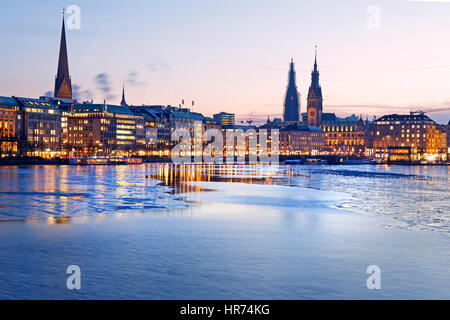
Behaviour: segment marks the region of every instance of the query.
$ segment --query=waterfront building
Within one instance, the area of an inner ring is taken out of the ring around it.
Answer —
[[[315,56],[315,60],[313,70],[311,74],[311,84],[308,92],[307,103],[307,124],[311,126],[317,126],[317,127],[321,126],[322,120],[323,103],[322,92],[319,82],[319,73],[317,65],[317,50],[316,48]]]
[[[213,116],[213,120],[223,126],[230,126],[235,125],[235,114],[231,113],[221,112],[217,114],[214,114]]]
[[[283,118],[285,122],[298,122],[299,120],[300,108],[299,95],[296,84],[296,74],[294,68],[294,63],[292,58],[290,65],[288,80],[288,84],[285,99],[284,107]]]
[[[222,125],[219,121],[218,123],[214,118],[209,117],[205,117],[204,120],[204,130],[212,129],[216,129],[220,130],[222,129]]]
[[[0,97],[0,158],[7,156],[13,156],[17,155],[18,149],[18,139],[16,133],[16,122],[21,120],[21,115],[17,113],[19,109],[19,105],[15,99],[11,97]]]
[[[65,158],[69,157],[70,150],[67,149],[68,143],[68,133],[67,124],[69,116],[73,106],[77,101],[73,99],[56,98],[47,96],[43,96],[39,98],[48,103],[57,107],[61,112],[61,158]]]
[[[325,142],[325,136],[323,131],[321,128],[314,126],[306,126],[290,125],[280,129],[279,146],[280,154],[288,156],[293,155],[316,155],[320,153],[324,150]]]
[[[145,122],[143,117],[135,114],[126,106],[118,106],[103,104],[82,103],[74,105],[69,115],[67,124],[68,134],[68,142],[67,149],[70,150],[70,155],[74,157],[87,156],[106,156],[110,155],[115,151],[122,151],[126,156],[139,155],[146,147],[146,132],[144,126]]]
[[[42,99],[22,98],[15,98],[19,106],[20,121],[18,121],[16,130],[19,143],[19,153],[23,155],[40,157],[49,159],[50,158],[60,157],[61,143],[61,110],[56,106]]]
[[[450,159],[450,120],[447,125],[446,132],[446,138],[447,154],[447,159]]]
[[[232,125],[228,126],[222,126],[221,128],[223,143],[223,156],[225,157],[229,155],[240,156],[248,156],[251,151],[253,156],[256,155],[257,150],[250,150],[249,146],[250,146],[253,141],[258,145],[258,137],[259,131],[256,126],[236,125]],[[229,146],[227,138],[229,137],[232,139]],[[268,140],[270,140],[270,130],[268,130]]]
[[[411,113],[408,115],[402,115],[394,114],[382,116],[374,121],[372,130],[374,154],[375,159],[382,161],[410,161],[414,162],[425,161],[434,162],[446,160],[447,146],[443,138],[443,131],[438,124],[423,113]]]
[[[56,98],[72,99],[72,91],[71,80],[69,72],[69,66],[68,62],[67,49],[65,29],[65,25],[64,16],[63,17],[61,35],[59,55],[57,73],[57,75],[55,79],[54,96]]]
[[[146,155],[159,156],[167,156],[170,154],[171,146],[171,131],[169,121],[164,110],[165,106],[129,106],[130,110],[135,114],[143,117],[144,121],[144,126],[146,134]]]
[[[325,135],[325,149],[327,153],[335,155],[346,156],[364,156],[366,151],[366,147],[368,147],[371,140],[370,137],[369,123],[361,118],[357,121],[353,121],[349,120],[345,121],[323,121],[321,125]]]

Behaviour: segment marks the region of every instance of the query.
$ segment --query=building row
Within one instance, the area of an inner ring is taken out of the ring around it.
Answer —
[[[319,83],[319,73],[316,48],[314,64],[311,74],[311,84],[308,91],[306,113],[301,113],[293,59],[290,64],[287,89],[284,104],[283,119],[268,120],[263,126],[236,126],[234,114],[223,112],[216,114],[211,118],[183,107],[155,105],[130,106],[126,102],[123,88],[121,105],[97,104],[90,102],[80,103],[73,98],[67,51],[64,17],[63,16],[58,64],[53,97],[30,98],[14,97],[0,97],[0,157],[11,156],[30,156],[46,158],[107,156],[118,152],[127,156],[169,156],[174,144],[171,140],[171,133],[177,129],[187,129],[195,139],[194,133],[212,128],[222,130],[224,139],[229,132],[241,132],[263,129],[279,129],[279,153],[286,156],[311,155],[326,155],[366,157],[382,161],[444,161],[448,158],[450,137],[449,126],[439,125],[423,113],[404,115],[386,115],[371,122],[357,117],[338,119],[334,113],[323,113],[322,89]]]
[[[118,150],[128,156],[169,156],[174,144],[171,140],[171,134],[176,129],[188,129],[193,137],[195,126],[200,124],[203,131],[212,128],[222,130],[225,136],[227,132],[241,130],[256,129],[279,130],[279,149],[281,155],[328,155],[365,157],[382,161],[446,161],[449,151],[450,123],[446,126],[438,124],[423,113],[412,113],[408,115],[386,115],[371,122],[360,118],[354,121],[350,119],[322,121],[319,126],[309,125],[305,122],[286,122],[279,119],[269,120],[262,126],[238,126],[228,119],[222,123],[186,108],[159,105],[139,106],[96,104],[88,102],[80,103],[70,99],[43,97],[39,99],[16,97],[0,97],[0,157],[21,155],[48,158],[62,157],[107,156]]]

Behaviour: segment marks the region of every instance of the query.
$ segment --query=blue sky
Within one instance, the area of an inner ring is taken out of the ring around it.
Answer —
[[[372,116],[395,112],[407,112],[411,109],[450,106],[450,3],[391,0],[319,0],[315,1],[285,0],[196,0],[62,1],[47,0],[23,1],[1,1],[2,17],[0,22],[1,46],[0,95],[39,96],[53,89],[58,54],[62,8],[77,4],[81,10],[81,29],[67,31],[70,71],[79,99],[93,99],[99,102],[120,103],[121,83],[125,82],[128,103],[136,104],[178,104],[183,99],[187,102],[195,100],[194,110],[209,115],[221,111],[235,112],[241,118],[259,119],[281,114],[290,58],[294,57],[302,113],[305,109],[315,44],[319,46],[319,65],[325,112],[336,112],[340,115],[361,114]],[[367,28],[368,8],[375,4],[380,11],[379,29]],[[429,115],[441,123],[450,120],[450,112],[440,112]],[[107,85],[100,85],[97,80],[101,74]]]

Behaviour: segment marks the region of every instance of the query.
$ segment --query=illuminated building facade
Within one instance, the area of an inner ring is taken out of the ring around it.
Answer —
[[[375,159],[382,161],[402,161],[423,162],[421,161],[436,162],[446,160],[447,148],[444,138],[443,131],[440,126],[423,113],[416,114],[412,113],[409,115],[397,115],[399,114],[386,115],[375,120],[373,126],[372,130],[374,154]]]
[[[170,154],[171,146],[171,135],[170,124],[164,110],[165,106],[129,106],[129,108],[133,113],[142,117],[144,122],[144,126],[146,138],[146,142],[145,155],[152,156],[167,156]]]
[[[143,116],[135,115],[128,107],[122,106],[116,106],[104,104],[96,104],[85,103],[74,105],[67,122],[68,136],[68,144],[66,147],[69,151],[71,157],[92,156],[107,156],[117,150],[122,151],[126,156],[137,155],[145,149],[146,143],[146,132],[144,126],[145,124]]]
[[[16,129],[19,142],[19,153],[23,155],[47,158],[46,159],[60,157],[61,143],[61,110],[54,105],[42,99],[20,98],[15,98],[19,105],[19,113],[21,121],[19,121]]]
[[[320,153],[324,150],[325,142],[325,136],[323,131],[321,128],[314,126],[300,126],[292,125],[280,129],[280,137],[279,139],[280,143],[279,148],[281,155],[316,155]]]
[[[450,120],[447,125],[446,136],[447,155],[447,160],[450,159]]]
[[[18,149],[18,141],[16,133],[16,121],[20,120],[21,116],[18,112],[19,108],[19,104],[17,102],[14,98],[6,97],[0,97],[0,158],[7,156],[13,156],[17,155]]]
[[[213,116],[213,120],[221,125],[226,126],[230,126],[235,125],[235,114],[223,112],[219,112],[221,113],[215,114]]]
[[[370,141],[370,127],[368,122],[361,119],[357,121],[323,121],[321,125],[325,135],[325,150],[330,154],[345,156],[363,156]]]

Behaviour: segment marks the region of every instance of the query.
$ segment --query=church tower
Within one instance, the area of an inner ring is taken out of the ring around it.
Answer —
[[[312,72],[312,78],[311,85],[309,89],[307,100],[307,124],[311,126],[315,126],[320,127],[322,121],[323,103],[322,93],[321,88],[319,84],[319,73],[317,65],[317,45],[316,47],[314,68]]]
[[[67,49],[65,32],[64,13],[63,14],[63,18],[61,36],[59,56],[57,74],[55,81],[54,97],[59,98],[72,99],[72,90],[71,81],[69,73],[69,69],[67,53]]]
[[[124,84],[123,86],[122,99],[120,104],[122,105],[120,106],[127,106],[126,99],[125,101],[125,97]]]
[[[284,121],[299,121],[300,107],[299,100],[299,96],[296,85],[295,78],[294,63],[292,58],[290,65],[289,77],[287,90],[285,99],[284,110]]]

